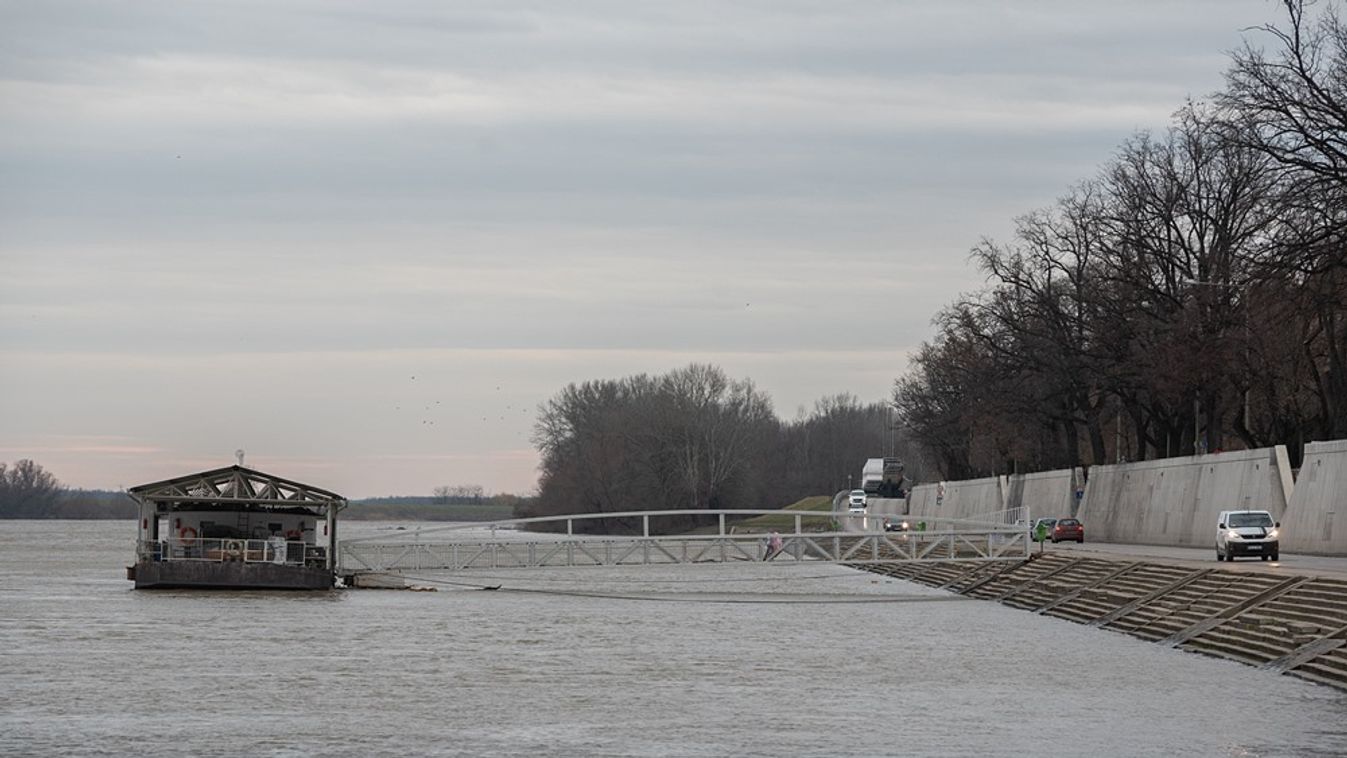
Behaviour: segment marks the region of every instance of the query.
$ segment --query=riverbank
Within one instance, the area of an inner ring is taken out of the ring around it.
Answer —
[[[1257,569],[1258,564],[1241,564],[1241,571],[1214,564],[1203,566],[1153,560],[1130,560],[1061,551],[1035,555],[1029,560],[1010,564],[966,561],[856,566],[873,572],[1086,625],[1117,631],[1170,647],[1211,655],[1347,690],[1347,579]]]

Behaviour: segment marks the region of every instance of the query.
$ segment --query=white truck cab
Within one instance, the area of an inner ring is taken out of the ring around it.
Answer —
[[[1257,510],[1221,511],[1218,518],[1216,541],[1217,560],[1233,561],[1236,556],[1258,556],[1265,560],[1279,560],[1279,522],[1275,522],[1269,511]]]
[[[848,510],[849,514],[858,515],[865,514],[867,505],[867,493],[862,489],[856,489],[849,492],[849,506]]]

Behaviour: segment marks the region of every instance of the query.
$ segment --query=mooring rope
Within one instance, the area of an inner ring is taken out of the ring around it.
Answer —
[[[653,584],[695,584],[792,581],[824,579],[855,579],[855,572],[846,572],[823,575],[754,577],[740,578],[703,578],[681,579],[649,579],[639,578],[605,577],[602,581],[607,584],[622,583]],[[530,583],[574,583],[576,579],[558,578],[530,577],[526,580]],[[485,580],[504,581],[520,580],[519,576],[506,576],[486,574],[478,574],[474,572],[474,576]],[[401,575],[385,571],[385,575],[399,576]]]
[[[792,594],[727,597],[724,593],[690,593],[658,594],[608,593],[580,590],[543,589],[467,583],[426,577],[417,577],[399,574],[388,574],[419,583],[438,584],[511,593],[621,600],[665,602],[737,604],[840,604],[947,602],[971,600],[965,596],[953,595],[928,596],[861,594],[844,594],[814,595]]]

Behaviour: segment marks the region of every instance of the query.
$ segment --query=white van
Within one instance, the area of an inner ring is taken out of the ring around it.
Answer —
[[[1217,560],[1233,561],[1236,556],[1258,556],[1265,560],[1279,560],[1279,522],[1275,522],[1268,511],[1256,510],[1224,511],[1219,513],[1216,540]]]
[[[867,501],[867,496],[865,491],[861,489],[851,490],[849,497],[849,514],[858,515],[862,515],[866,513]]]

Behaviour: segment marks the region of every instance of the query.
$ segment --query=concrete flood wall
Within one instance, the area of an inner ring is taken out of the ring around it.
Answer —
[[[1286,450],[1280,447],[1091,467],[1087,486],[1081,470],[1059,470],[1021,475],[918,485],[912,489],[907,511],[911,518],[966,518],[1003,509],[1029,506],[1032,518],[1074,515],[1086,522],[1087,540],[1196,547],[1213,547],[1219,511],[1235,509],[1264,509],[1281,521],[1284,551],[1347,556],[1347,439],[1308,444],[1298,480],[1293,481]],[[1084,485],[1083,501],[1076,496]]]
[[[912,487],[909,493],[907,515],[916,516],[931,516],[937,506],[938,493],[942,491],[937,484],[923,484]]]
[[[1299,552],[1347,555],[1347,440],[1308,443],[1287,510],[1282,520],[1282,548],[1288,552]]]
[[[908,510],[909,516],[964,519],[1028,505],[1032,517],[1048,516],[1053,517],[1072,515],[1076,505],[1076,485],[1083,480],[1078,469],[1055,471],[918,485],[912,489]]]
[[[1005,508],[1029,507],[1029,518],[1075,516],[1078,504],[1076,493],[1079,483],[1084,481],[1079,469],[1067,469],[1010,476],[1008,480],[1008,488]]]
[[[990,477],[979,479],[918,485],[912,489],[909,505],[909,516],[914,517],[960,519],[1005,509],[1005,477]]]
[[[1279,447],[1092,467],[1079,515],[1086,526],[1087,538],[1100,541],[1195,547],[1213,547],[1218,516],[1221,510],[1244,509],[1267,510],[1280,521],[1286,512],[1291,488],[1291,476],[1285,448]]]

